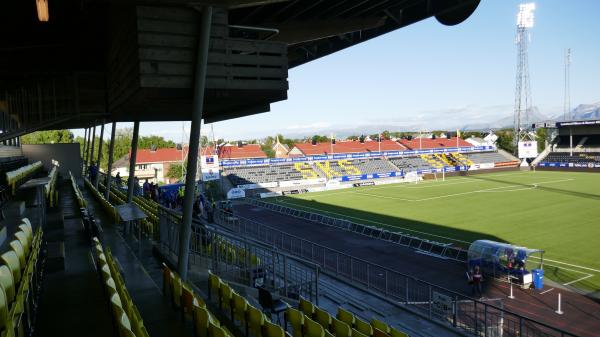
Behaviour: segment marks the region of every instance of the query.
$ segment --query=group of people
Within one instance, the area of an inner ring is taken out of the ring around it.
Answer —
[[[158,185],[153,182],[149,182],[147,178],[142,187],[143,196],[156,202],[160,201],[159,200],[159,190]]]

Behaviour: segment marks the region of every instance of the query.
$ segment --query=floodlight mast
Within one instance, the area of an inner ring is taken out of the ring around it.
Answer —
[[[519,4],[519,11],[517,15],[517,34],[516,38],[517,50],[517,66],[515,95],[514,118],[514,137],[513,141],[516,146],[519,141],[529,137],[529,131],[531,127],[531,94],[529,81],[528,58],[528,45],[530,37],[528,29],[534,27],[534,17],[535,3]]]

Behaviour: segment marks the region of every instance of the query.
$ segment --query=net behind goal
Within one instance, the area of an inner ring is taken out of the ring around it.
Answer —
[[[412,183],[416,183],[415,184],[419,181],[423,179],[421,175],[420,175],[415,171],[411,172],[408,172],[405,176],[404,178],[406,182]]]

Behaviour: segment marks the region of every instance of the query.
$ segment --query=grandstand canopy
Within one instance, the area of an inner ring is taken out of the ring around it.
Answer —
[[[268,111],[270,104],[287,98],[287,70],[427,18],[434,17],[445,26],[462,23],[476,8],[480,0],[424,0],[402,1],[348,0],[218,0],[214,1],[162,0],[48,0],[49,21],[39,21],[35,1],[1,1],[0,6],[0,36],[2,43],[0,58],[0,111],[3,127],[2,140],[43,129],[74,128],[86,127],[103,119],[109,121],[161,121],[190,120],[194,80],[194,59],[198,46],[199,13],[205,5],[214,6],[203,118],[208,122],[238,117]],[[242,69],[231,64],[245,64]]]

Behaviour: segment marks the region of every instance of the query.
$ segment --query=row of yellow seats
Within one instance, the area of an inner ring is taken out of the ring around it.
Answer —
[[[24,336],[30,332],[29,323],[33,322],[33,310],[37,304],[38,290],[40,286],[42,272],[40,268],[39,255],[42,244],[42,232],[39,228],[34,235],[31,224],[27,218],[23,218],[19,230],[14,234],[16,239],[8,243],[12,249],[0,255],[1,264],[0,269],[0,335],[9,337],[18,336]]]
[[[190,285],[182,281],[180,277],[163,263],[163,293],[170,301],[175,309],[181,311],[182,319],[191,316],[193,326],[194,336],[199,337],[234,337],[234,335],[211,313],[203,299],[196,294],[194,292]]]
[[[13,195],[15,193],[17,185],[20,181],[22,181],[43,167],[41,161],[37,161],[37,162],[21,167],[12,171],[6,172],[6,178],[7,182],[12,188]]]
[[[98,262],[98,267],[108,295],[114,320],[118,329],[118,333],[120,337],[147,337],[149,336],[139,312],[127,290],[123,279],[112,256],[109,248],[104,249],[98,239],[94,236],[96,258]]]
[[[55,187],[58,173],[56,166],[53,166],[53,167],[48,176],[50,180],[46,185],[45,187],[46,197],[48,201],[50,207],[53,207],[57,205],[58,197],[58,192],[57,192]]]
[[[290,337],[281,326],[271,322],[270,320],[263,312],[252,305],[242,296],[236,293],[227,283],[223,281],[215,274],[209,272],[208,282],[209,286],[209,297],[213,301],[217,302],[222,312],[226,312],[230,317],[233,322],[237,322],[244,328],[246,337],[252,335],[256,337]]]
[[[78,186],[74,177],[71,172],[69,172],[70,176],[71,183],[74,191],[76,195],[77,200],[80,208],[86,208],[87,206],[87,204]]]
[[[97,200],[101,203],[105,211],[113,217],[114,221],[118,221],[118,215],[115,208],[112,206],[110,202],[106,200],[102,194],[98,191],[88,179],[84,178],[85,183],[88,188],[92,193]]]
[[[286,314],[286,320],[289,321],[294,332],[294,337],[321,337],[334,335],[336,337],[408,337],[407,334],[396,329],[377,319],[373,319],[369,322],[364,321],[357,317],[351,312],[339,307],[336,317],[332,317],[328,312],[315,306],[312,302],[301,298],[299,303],[298,310],[289,308]]]

